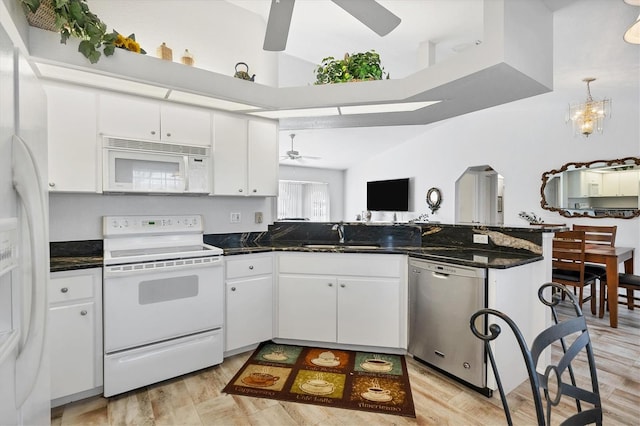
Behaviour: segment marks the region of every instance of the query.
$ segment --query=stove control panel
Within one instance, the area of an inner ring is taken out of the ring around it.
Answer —
[[[103,216],[103,236],[130,235],[142,234],[189,233],[202,233],[204,229],[201,215],[185,215],[181,216]]]

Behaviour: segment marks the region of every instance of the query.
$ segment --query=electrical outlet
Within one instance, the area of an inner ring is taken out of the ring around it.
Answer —
[[[261,212],[255,212],[255,223],[258,224],[262,223],[263,221],[263,213]]]
[[[484,244],[488,244],[488,235],[480,234],[474,234],[473,237],[473,242],[475,243]]]
[[[241,213],[239,212],[232,212],[230,215],[230,222],[233,223],[240,223],[241,221]]]

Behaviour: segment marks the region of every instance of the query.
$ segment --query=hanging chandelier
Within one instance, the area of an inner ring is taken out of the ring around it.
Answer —
[[[604,118],[610,116],[611,104],[611,99],[593,100],[590,90],[590,83],[596,80],[595,78],[585,78],[581,80],[587,83],[587,98],[585,102],[581,103],[575,103],[570,105],[568,119],[572,121],[574,133],[576,135],[580,134],[587,137],[595,131],[602,133],[603,130]]]

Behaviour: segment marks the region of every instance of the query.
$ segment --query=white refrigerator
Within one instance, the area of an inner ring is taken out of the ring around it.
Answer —
[[[50,425],[50,378],[47,352],[46,323],[47,310],[46,293],[49,274],[48,202],[45,182],[47,175],[46,97],[40,84],[16,43],[17,33],[12,21],[7,18],[6,10],[0,3],[0,425]]]

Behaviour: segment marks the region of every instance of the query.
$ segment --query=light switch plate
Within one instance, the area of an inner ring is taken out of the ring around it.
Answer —
[[[255,212],[255,223],[258,224],[262,223],[263,221],[263,213],[261,212]]]
[[[233,223],[240,223],[241,221],[241,213],[239,212],[232,212],[230,215],[230,222]]]
[[[474,234],[473,237],[473,242],[475,243],[484,244],[488,244],[488,235],[480,234]]]

